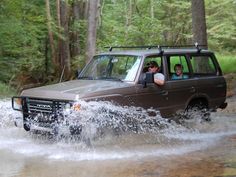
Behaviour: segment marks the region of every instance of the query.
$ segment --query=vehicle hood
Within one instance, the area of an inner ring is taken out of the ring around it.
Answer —
[[[113,81],[92,80],[71,80],[73,81],[69,81],[51,85],[40,87],[24,90],[21,94],[21,96],[28,97],[52,99],[69,100],[76,100],[80,98],[85,98],[92,97],[96,95],[104,95],[107,91],[131,86],[133,84],[123,82]]]

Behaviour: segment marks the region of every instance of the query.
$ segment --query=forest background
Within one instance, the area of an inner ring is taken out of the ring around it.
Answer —
[[[104,51],[104,46],[118,46],[123,45],[127,46],[144,45],[184,45],[193,44],[191,1],[185,0],[89,0],[0,0],[0,95],[10,95],[25,88],[35,86],[58,82],[61,74],[64,70],[64,75],[63,80],[74,79],[77,70],[82,68],[89,59],[97,52]],[[205,0],[205,11],[207,28],[208,48],[216,52],[219,61],[223,69],[224,74],[236,72],[236,0]]]

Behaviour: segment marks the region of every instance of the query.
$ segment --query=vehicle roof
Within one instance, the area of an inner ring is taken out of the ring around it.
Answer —
[[[194,48],[165,48],[161,49],[161,50],[157,48],[158,49],[154,49],[132,50],[116,50],[105,52],[98,54],[99,55],[126,55],[143,56],[155,55],[166,54],[175,54],[198,53],[199,51],[198,49]],[[205,49],[201,49],[200,52],[201,53],[213,53],[210,51]]]

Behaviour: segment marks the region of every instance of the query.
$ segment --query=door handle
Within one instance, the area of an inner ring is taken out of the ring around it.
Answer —
[[[196,92],[196,88],[195,87],[191,87],[190,89],[190,93],[195,93]]]
[[[164,96],[168,95],[168,91],[161,91],[161,94]]]
[[[224,87],[224,84],[219,84],[215,87],[220,88]]]

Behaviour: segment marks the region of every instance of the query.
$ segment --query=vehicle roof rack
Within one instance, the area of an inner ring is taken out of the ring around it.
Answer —
[[[106,47],[104,48],[108,48],[110,52],[114,49],[148,49],[146,50],[154,49],[156,48],[160,50],[160,52],[164,52],[163,51],[162,49],[165,48],[177,48],[175,49],[182,48],[195,48],[200,52],[202,48],[202,47],[206,47],[206,45],[199,45],[197,42],[193,45],[180,45],[176,46],[166,45],[152,45],[148,46],[150,45],[138,46],[114,46]]]
[[[144,49],[148,50],[152,49],[157,48],[159,49],[160,53],[163,53],[162,46],[158,45],[151,45],[149,46],[116,46],[106,47],[104,48],[109,48],[109,52],[111,52],[113,49],[118,48],[118,49],[122,48],[125,49],[123,48],[128,49]]]
[[[109,46],[111,47],[106,47],[104,48],[109,48],[109,51],[112,51],[114,49],[122,49],[120,48],[125,49],[147,49],[158,48],[158,46]]]

